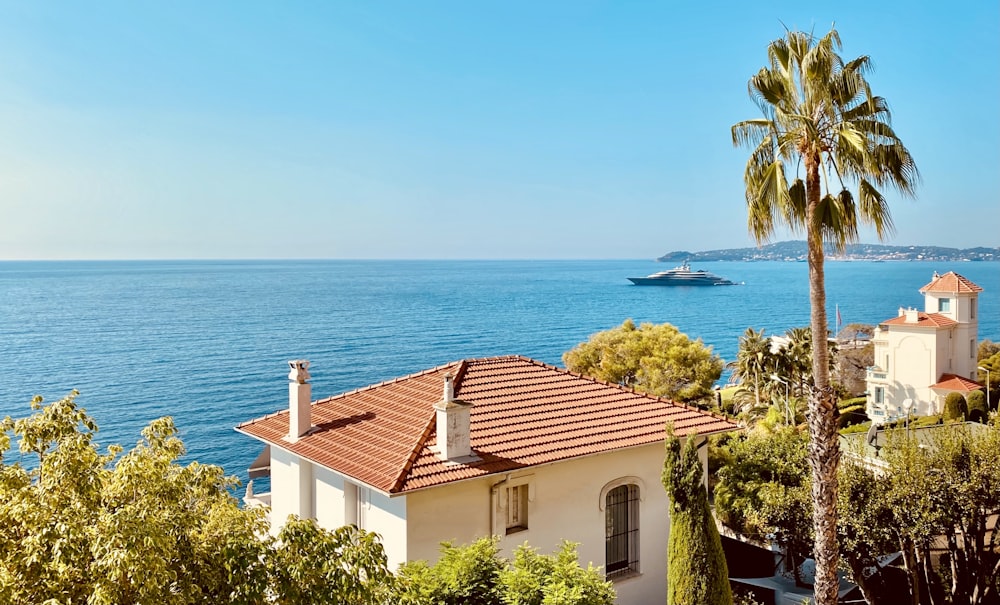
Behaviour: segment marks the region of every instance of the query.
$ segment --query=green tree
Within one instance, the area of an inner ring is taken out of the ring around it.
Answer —
[[[468,545],[459,547],[443,542],[439,561],[433,565],[420,561],[406,563],[399,569],[399,579],[393,601],[407,605],[612,605],[615,600],[614,590],[596,567],[580,567],[574,544],[565,541],[555,555],[542,555],[524,543],[515,550],[513,562],[500,557],[496,537],[480,539]]]
[[[834,28],[824,36],[791,31],[768,45],[768,64],[750,79],[748,90],[764,115],[732,126],[732,143],[752,149],[744,174],[749,230],[760,244],[773,236],[778,222],[805,233],[807,240],[812,334],[816,336],[812,353],[814,388],[809,399],[810,463],[813,473],[814,520],[816,569],[815,597],[818,605],[833,605],[837,599],[837,558],[836,521],[838,448],[835,393],[830,384],[827,313],[824,272],[824,244],[840,249],[858,238],[858,222],[872,225],[881,240],[892,227],[888,204],[881,190],[891,186],[906,195],[912,195],[919,177],[913,158],[890,126],[888,102],[872,93],[866,78],[872,63],[866,55],[846,62],[838,55],[841,46],[838,32]],[[804,170],[804,181],[798,174],[790,180],[792,167]],[[857,198],[846,186],[857,182]]]
[[[979,382],[985,385],[989,382],[990,401],[987,402],[989,409],[995,409],[994,404],[1000,395],[1000,350],[986,357],[980,359],[977,365],[985,370],[978,370],[977,378]],[[983,348],[981,344],[980,351],[982,352]]]
[[[996,598],[1000,580],[1000,533],[990,530],[994,517],[1000,510],[1000,467],[995,463],[1000,451],[1000,427],[992,423],[988,425],[953,425],[940,427],[918,440],[904,430],[891,432],[879,456],[886,467],[875,470],[865,462],[850,463],[841,476],[850,501],[843,505],[862,517],[853,520],[855,540],[845,540],[845,557],[852,569],[870,568],[877,554],[900,550],[908,579],[910,603],[957,603],[979,605]],[[948,553],[942,558],[931,550],[943,544]],[[884,599],[885,603],[899,603],[898,594]]]
[[[968,406],[964,396],[959,392],[949,392],[945,398],[943,414],[944,421],[959,421],[968,417]]]
[[[728,578],[728,571],[720,537],[709,507],[707,493],[702,481],[704,470],[699,458],[694,436],[688,436],[683,445],[668,427],[662,482],[670,501],[670,518],[671,524],[668,547],[667,605],[701,604],[706,605],[732,605],[733,598]]]
[[[811,491],[807,460],[807,436],[804,431],[792,426],[769,427],[763,422],[746,434],[730,439],[724,447],[726,463],[719,471],[714,496],[716,514],[724,524],[754,541],[766,543],[775,542],[786,552],[797,583],[802,584],[799,566],[811,553],[810,519],[811,515]]]
[[[699,339],[691,340],[672,325],[644,323],[637,327],[631,319],[627,319],[621,326],[592,335],[587,342],[581,343],[563,355],[563,361],[568,369],[610,382],[634,388],[638,391],[683,401],[694,400],[710,396],[713,384],[720,378],[723,366],[722,360]]]
[[[33,415],[16,421],[6,418],[0,424],[0,602],[12,604],[112,605],[223,603],[233,604],[288,603],[363,603],[391,580],[382,548],[373,535],[349,528],[332,533],[295,520],[281,532],[278,543],[269,537],[263,509],[240,507],[230,491],[239,483],[217,466],[177,462],[185,449],[170,418],[157,419],[142,431],[142,439],[128,453],[113,445],[103,454],[94,441],[98,426],[76,402],[76,392],[44,407],[40,397],[32,402]],[[12,434],[26,463],[8,461]],[[308,590],[308,602],[300,596]]]
[[[736,360],[728,364],[735,377],[740,380],[740,389],[736,396],[743,404],[743,412],[751,411],[749,400],[752,396],[752,410],[761,410],[763,407],[761,395],[772,381],[771,375],[776,369],[776,361],[771,351],[770,337],[765,337],[765,330],[758,331],[749,326],[739,340]]]

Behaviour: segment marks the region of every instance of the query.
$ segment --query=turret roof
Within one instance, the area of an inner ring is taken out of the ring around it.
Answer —
[[[952,271],[942,275],[934,274],[932,281],[920,289],[920,293],[933,292],[960,293],[977,293],[983,291],[983,288],[964,277]]]

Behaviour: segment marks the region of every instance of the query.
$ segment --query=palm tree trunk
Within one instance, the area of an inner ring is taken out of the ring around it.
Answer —
[[[811,315],[810,324],[813,342],[812,359],[814,387],[809,398],[808,424],[810,432],[809,461],[812,472],[812,491],[815,541],[814,556],[816,563],[814,594],[816,605],[836,605],[838,598],[838,580],[837,576],[838,548],[836,531],[837,517],[837,468],[840,456],[837,430],[836,407],[836,396],[830,385],[825,286],[823,241],[817,209],[820,201],[819,152],[804,154],[807,177],[807,238]]]

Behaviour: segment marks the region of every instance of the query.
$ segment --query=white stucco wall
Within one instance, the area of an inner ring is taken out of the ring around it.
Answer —
[[[314,515],[317,522],[323,528],[334,529],[353,522],[347,518],[344,486],[345,482],[343,477],[325,468],[316,466],[314,470]],[[350,503],[356,506],[355,502]]]
[[[367,498],[363,498],[364,511],[359,514],[359,525],[364,529],[380,533],[388,561],[389,568],[394,571],[399,565],[407,560],[408,529],[408,496],[389,497],[373,490],[367,489]]]
[[[271,445],[271,526],[272,532],[276,533],[284,523],[289,515],[296,515],[302,518],[309,518],[313,516],[312,464],[291,453]]]
[[[609,483],[626,476],[637,476],[640,489],[640,575],[616,581],[615,586],[622,604],[661,603],[666,599],[666,553],[669,528],[667,500],[660,481],[664,452],[662,442],[647,446],[528,469],[508,475],[512,482],[529,477],[533,499],[528,506],[528,529],[502,538],[500,546],[508,557],[515,547],[526,541],[543,552],[553,552],[564,539],[579,543],[578,552],[582,565],[591,562],[603,568],[605,561],[605,515],[602,491]],[[501,475],[414,492],[407,496],[407,532],[409,559],[437,560],[439,541],[449,540],[462,544],[492,533],[491,510],[501,515],[491,494],[491,487],[507,476]]]

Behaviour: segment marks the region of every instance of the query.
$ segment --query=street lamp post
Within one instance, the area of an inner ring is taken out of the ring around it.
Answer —
[[[982,371],[986,372],[986,402],[987,408],[989,411],[991,405],[990,398],[990,370],[979,365],[978,369]]]
[[[907,398],[902,402],[902,406],[905,412],[905,431],[908,440],[909,438],[909,416],[911,411],[914,406],[914,402],[911,398]]]

